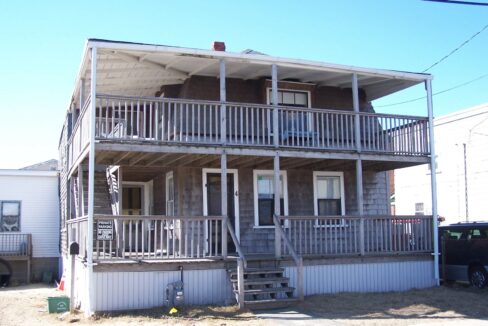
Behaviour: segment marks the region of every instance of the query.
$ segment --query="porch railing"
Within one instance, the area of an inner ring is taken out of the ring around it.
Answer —
[[[133,259],[137,260],[148,259],[166,260],[177,259],[197,259],[222,257],[222,222],[224,217],[220,216],[142,216],[129,216],[95,215],[95,232],[97,227],[97,223],[101,221],[113,222],[113,239],[99,240],[94,236],[94,260],[102,260]]]
[[[62,251],[64,253],[68,253],[70,243],[77,242],[79,246],[79,257],[84,258],[86,257],[87,249],[87,238],[88,216],[83,216],[75,219],[67,220],[66,223],[66,227],[64,231],[67,234],[61,239],[67,239],[61,243],[63,246]]]
[[[226,135],[222,138],[221,117],[221,102],[162,98],[141,98],[98,94],[96,100],[96,138],[186,144],[221,144],[223,139],[228,145],[243,146],[274,146],[274,133],[278,132],[278,146],[283,147],[350,151],[356,149],[354,124],[355,116],[359,115],[360,129],[359,135],[362,151],[405,155],[425,155],[429,154],[428,127],[428,120],[424,117],[405,116],[333,110],[278,107],[278,126],[273,126],[273,117],[274,107],[267,105],[236,103],[226,103]]]
[[[89,142],[90,130],[90,114],[91,98],[88,98],[85,103],[82,109],[80,110],[79,115],[72,129],[70,137],[69,135],[66,157],[69,162],[68,166],[71,167],[79,156],[84,150],[87,146]]]
[[[21,233],[10,233],[4,232],[0,234],[0,257],[30,257],[32,254],[32,238],[31,234]]]
[[[303,257],[297,253],[289,238],[280,226],[281,226],[280,219],[275,215],[273,215],[273,222],[283,240],[282,246],[287,249],[283,252],[289,253],[294,261],[297,269],[296,277],[297,291],[297,295],[300,300],[304,300],[304,276]]]
[[[335,256],[352,255],[360,255],[363,249],[365,254],[391,254],[431,252],[433,247],[432,216],[370,216],[366,217],[350,216],[282,216],[278,218],[283,226],[283,230],[296,252],[301,255]],[[281,252],[290,255],[290,250],[284,245]],[[363,221],[364,229],[364,235],[361,230],[361,221]]]

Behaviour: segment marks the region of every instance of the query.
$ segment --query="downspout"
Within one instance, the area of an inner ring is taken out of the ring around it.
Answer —
[[[431,182],[432,208],[432,215],[434,246],[434,277],[436,285],[439,286],[440,285],[439,276],[439,254],[438,231],[438,223],[437,200],[436,175],[435,160],[436,162],[435,149],[434,133],[433,120],[433,113],[432,92],[431,79],[425,81],[425,86],[427,94],[428,123],[429,129],[430,151]]]
[[[90,316],[94,313],[94,298],[93,275],[93,250],[94,206],[95,157],[95,133],[96,111],[96,79],[97,57],[97,48],[94,46],[91,51],[91,77],[90,102],[90,130],[89,153],[88,185],[88,197],[87,242],[86,246],[87,250],[87,296],[87,307],[85,310],[85,315]]]

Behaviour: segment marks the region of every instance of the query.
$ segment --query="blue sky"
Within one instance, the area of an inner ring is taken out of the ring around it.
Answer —
[[[70,98],[86,38],[99,38],[182,46],[208,49],[213,40],[225,41],[229,52],[251,48],[274,56],[309,59],[340,64],[420,72],[458,46],[488,23],[488,7],[436,3],[417,0],[257,1],[75,1],[1,1],[0,8],[0,99],[0,168],[16,168],[57,157],[58,138],[66,109]],[[437,92],[457,85],[488,73],[488,29],[431,71],[434,75],[433,90]],[[436,116],[488,102],[488,77],[468,85],[434,97],[434,111]],[[424,100],[401,105],[378,108],[380,112],[419,115],[426,115],[426,104]],[[425,95],[422,85],[376,102],[376,106],[399,102]]]

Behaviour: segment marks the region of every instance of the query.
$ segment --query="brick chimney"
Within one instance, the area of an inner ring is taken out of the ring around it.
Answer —
[[[222,42],[214,41],[212,45],[212,50],[217,51],[225,51],[226,49],[225,42]]]

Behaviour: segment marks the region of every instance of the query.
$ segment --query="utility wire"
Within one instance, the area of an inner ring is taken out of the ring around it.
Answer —
[[[421,72],[425,72],[429,70],[443,61],[459,50],[467,44],[473,39],[480,34],[486,29],[488,28],[488,24],[487,24],[480,30],[474,34],[468,39],[466,40],[460,45],[442,58]]]
[[[484,6],[488,6],[488,3],[484,2],[465,1],[453,0],[423,0],[426,1],[437,2],[441,3],[454,4],[473,5]]]
[[[462,87],[477,81],[484,78],[488,77],[488,73],[487,73],[468,81],[449,88],[435,93],[433,93],[433,96],[448,92],[449,91]],[[374,107],[387,107],[399,105],[413,102],[421,100],[426,98],[426,96],[416,98],[400,102],[382,105],[377,105]]]

